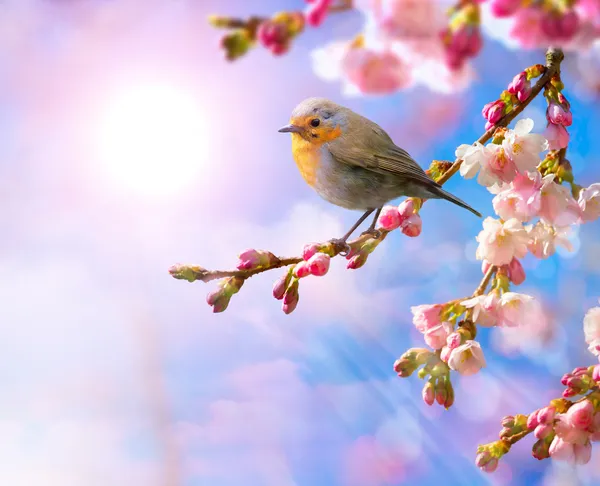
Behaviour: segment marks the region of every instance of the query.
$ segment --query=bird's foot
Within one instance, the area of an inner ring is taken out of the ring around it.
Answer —
[[[361,236],[367,235],[370,236],[375,239],[380,239],[382,235],[382,233],[380,230],[373,228],[370,227],[362,233],[361,232]]]
[[[351,249],[347,242],[347,238],[334,238],[328,241],[334,246],[334,247],[336,251],[339,255],[344,256],[344,257],[348,255]]]

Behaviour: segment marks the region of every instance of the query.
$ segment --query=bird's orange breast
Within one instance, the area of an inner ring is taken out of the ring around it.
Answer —
[[[317,171],[321,162],[321,154],[322,146],[307,141],[298,134],[293,134],[292,139],[292,150],[294,159],[301,174],[306,183],[312,187],[316,183]]]

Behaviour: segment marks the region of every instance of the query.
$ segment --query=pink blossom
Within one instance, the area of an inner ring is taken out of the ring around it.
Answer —
[[[308,25],[313,27],[317,27],[321,25],[327,16],[329,11],[329,8],[333,0],[316,0],[310,2],[305,11],[305,19]]]
[[[537,215],[541,207],[541,196],[542,180],[539,171],[534,171],[516,175],[512,183],[501,186],[500,190],[494,198],[492,202],[496,213],[504,220],[515,218],[522,222],[528,221]]]
[[[398,206],[398,210],[401,220],[405,220],[415,213],[414,202],[412,198],[407,198]]]
[[[418,213],[412,215],[401,223],[401,230],[404,235],[411,237],[416,237],[420,235],[422,228],[422,219]]]
[[[526,275],[522,265],[518,259],[515,258],[509,263],[508,270],[509,277],[512,283],[519,285],[525,281]]]
[[[497,308],[498,316],[497,326],[502,327],[514,327],[522,325],[526,325],[528,321],[532,316],[536,317],[537,307],[533,298],[529,295],[512,292],[506,292],[500,297]]]
[[[446,342],[447,346],[449,349],[453,349],[457,347],[461,344],[461,337],[459,333],[457,332],[452,332],[452,333],[448,335]]]
[[[519,8],[521,6],[522,0],[491,0],[491,10],[493,14],[497,17],[508,17],[513,15]]]
[[[463,144],[457,148],[455,153],[457,157],[463,160],[460,168],[460,172],[462,176],[468,179],[474,177],[479,170],[478,183],[484,186],[489,187],[501,182],[511,182],[518,170],[512,160],[508,158],[502,146],[492,143],[484,146],[477,142],[472,145]]]
[[[473,318],[477,323],[479,325],[485,327],[492,327],[496,325],[498,317],[497,313],[498,297],[495,292],[489,293],[491,294],[474,297],[460,303],[467,308],[473,308]]]
[[[575,403],[569,408],[564,416],[566,421],[571,427],[582,430],[586,430],[593,424],[594,406],[590,400],[585,399],[585,400]]]
[[[562,106],[553,101],[549,105],[546,112],[547,118],[550,123],[559,125],[568,126],[572,125],[572,112],[568,108],[566,109]]]
[[[542,11],[538,8],[519,8],[515,13],[515,21],[510,31],[510,37],[518,41],[521,46],[527,48],[535,48],[542,44],[546,41],[546,37],[541,27]]]
[[[424,333],[428,330],[441,324],[441,313],[444,307],[440,304],[434,304],[432,305],[420,305],[411,307],[411,311],[413,315],[413,323],[420,332]]]
[[[452,370],[456,371],[462,375],[467,376],[477,373],[481,368],[485,366],[485,359],[479,343],[472,340],[467,340],[465,343],[452,350],[448,361],[448,365]]]
[[[527,252],[527,244],[529,239],[525,230],[520,222],[514,218],[509,219],[503,223],[491,217],[487,217],[483,223],[483,229],[476,238],[479,243],[476,253],[477,259],[485,259],[494,265],[500,266],[509,263],[514,258],[523,258]]]
[[[401,217],[397,207],[391,206],[384,206],[382,209],[378,219],[378,227],[383,229],[387,231],[391,231],[399,227],[401,223]]]
[[[549,174],[542,179],[541,196],[541,205],[539,213],[540,219],[546,223],[558,226],[566,226],[576,223],[580,218],[580,208],[572,195],[570,190],[565,186],[554,182],[554,174]]]
[[[576,13],[572,10],[571,10],[562,15],[558,15],[550,12],[545,13],[541,18],[541,29],[548,38],[555,39],[569,40],[574,36],[578,29],[579,25],[579,19]]]
[[[585,340],[589,347],[590,352],[596,356],[600,356],[600,307],[593,307],[587,311],[584,317],[583,323]]]
[[[311,274],[315,276],[323,276],[328,272],[330,264],[330,256],[324,253],[315,253],[306,263],[308,266]]]
[[[585,222],[594,221],[600,217],[600,183],[595,183],[586,188],[582,188],[579,193],[578,202],[581,211],[580,212],[581,220]]]
[[[529,239],[527,246],[529,251],[538,258],[545,259],[551,256],[555,253],[557,245],[561,246],[570,251],[573,249],[568,237],[571,231],[570,227],[557,227],[539,222],[534,225],[527,226],[526,229]]]
[[[435,350],[440,349],[446,344],[446,340],[452,329],[452,325],[447,322],[443,322],[435,326],[427,329],[424,334],[424,339],[426,343],[430,347]]]
[[[437,0],[355,0],[355,6],[367,15],[368,26],[389,40],[410,38],[415,39],[434,38],[445,25],[445,18],[443,5]]]
[[[447,363],[452,351],[448,346],[444,346],[441,350],[440,357],[441,360]]]
[[[566,441],[557,435],[552,442],[549,449],[549,454],[554,460],[565,461],[571,464],[577,464],[582,465],[588,463],[591,458],[591,444],[589,441],[584,444],[574,444]]]
[[[411,72],[409,66],[393,52],[388,50],[378,51],[365,48],[350,48],[343,59],[341,67],[345,76],[361,93],[370,94],[389,94],[408,87],[413,83]]]
[[[576,427],[572,425],[566,415],[567,414],[557,414],[554,427],[557,437],[558,437],[567,442],[573,444],[584,444],[588,441],[590,433],[587,430]]]
[[[550,150],[558,150],[567,147],[570,139],[569,133],[563,125],[557,125],[550,122],[547,127],[544,135],[548,141],[548,145]]]
[[[535,171],[540,161],[540,153],[548,149],[548,144],[546,138],[540,134],[530,133],[534,127],[534,123],[532,119],[526,118],[518,121],[513,130],[508,130],[502,143],[502,145],[507,155],[515,164],[519,172],[530,171]]]

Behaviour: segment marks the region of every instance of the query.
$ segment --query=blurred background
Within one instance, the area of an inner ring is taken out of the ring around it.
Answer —
[[[351,38],[363,25],[359,12],[343,13],[297,39],[288,55],[276,59],[260,48],[231,65],[222,58],[217,33],[205,20],[211,12],[242,17],[304,7],[302,0],[10,0],[0,3],[0,213],[4,236],[0,241],[0,457],[0,484],[14,486],[261,486],[322,485],[375,486],[413,484],[600,485],[600,455],[583,468],[532,459],[527,438],[504,458],[496,474],[484,475],[474,465],[476,446],[496,439],[502,415],[530,412],[561,393],[560,376],[574,367],[594,363],[583,340],[582,317],[600,296],[600,225],[583,225],[574,239],[575,250],[541,261],[525,257],[527,280],[518,290],[541,298],[550,319],[526,329],[527,347],[512,335],[482,331],[487,367],[474,377],[455,377],[456,403],[449,411],[422,403],[418,378],[397,379],[391,365],[406,348],[423,344],[411,321],[410,306],[469,296],[480,281],[481,269],[474,256],[481,220],[444,201],[431,201],[422,209],[423,233],[412,240],[395,231],[358,272],[345,271],[345,260],[335,259],[328,277],[303,281],[299,308],[287,317],[269,293],[278,271],[251,278],[223,314],[213,315],[204,298],[211,286],[176,281],[166,272],[173,262],[197,263],[213,269],[233,267],[238,252],[249,247],[268,249],[279,255],[297,255],[304,243],[341,235],[358,214],[328,205],[303,183],[292,160],[289,137],[277,133],[299,101],[310,96],[326,96],[376,121],[425,168],[433,158],[453,160],[456,146],[476,140],[483,132],[482,105],[496,99],[517,72],[543,60],[543,51],[513,50],[488,37],[481,55],[473,62],[478,76],[468,90],[443,96],[420,87],[383,97],[345,97],[339,83],[322,81],[311,71],[311,50],[337,38]],[[577,181],[584,186],[600,180],[600,158],[595,144],[600,127],[600,110],[594,90],[583,85],[576,58],[567,58],[563,77],[574,116],[568,155]],[[488,216],[493,214],[490,193],[474,182],[454,177],[447,188]],[[543,131],[545,103],[541,97],[524,112]]]

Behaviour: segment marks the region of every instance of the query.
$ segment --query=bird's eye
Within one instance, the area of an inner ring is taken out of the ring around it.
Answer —
[[[317,118],[310,120],[310,124],[311,126],[316,128],[317,127],[320,125],[320,120]]]

